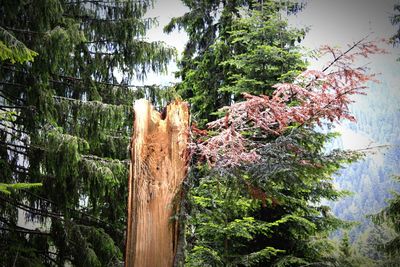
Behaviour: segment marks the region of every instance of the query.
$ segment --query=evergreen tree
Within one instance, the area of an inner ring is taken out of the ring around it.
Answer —
[[[339,247],[338,255],[337,266],[349,267],[370,266],[376,266],[374,261],[367,257],[359,255],[351,244],[348,232],[345,232],[341,240]]]
[[[21,183],[42,183],[43,187],[6,194],[9,186],[0,192],[0,232],[1,238],[0,266],[62,266],[67,263],[77,266],[111,266],[121,261],[124,242],[124,237],[127,191],[127,176],[128,150],[132,118],[131,106],[134,99],[144,97],[151,98],[158,107],[167,99],[168,92],[159,88],[134,86],[130,84],[145,78],[147,72],[165,72],[167,63],[175,56],[175,51],[159,42],[148,42],[145,38],[146,31],[156,23],[155,19],[142,17],[153,4],[152,0],[136,1],[74,1],[54,0],[32,1],[12,1],[2,0],[0,6],[0,59],[0,108],[8,117],[0,121],[0,182],[8,184]]]
[[[350,257],[351,253],[351,246],[350,244],[348,232],[347,232],[343,235],[340,246],[340,251],[343,253],[344,257]]]
[[[188,255],[188,266],[210,265],[215,266],[300,266],[320,263],[323,267],[337,260],[332,257],[336,248],[327,239],[330,232],[344,224],[329,212],[329,207],[321,204],[322,199],[336,200],[344,194],[333,189],[331,175],[342,165],[337,162],[346,161],[346,156],[339,153],[324,156],[323,145],[333,136],[325,136],[310,130],[296,130],[273,141],[260,153],[264,159],[258,163],[226,170],[219,175],[215,174],[199,180],[200,185],[192,190],[193,210],[189,222],[189,239],[192,243]],[[293,154],[292,149],[299,150],[302,154]],[[305,160],[310,161],[308,166],[303,165]]]
[[[399,25],[400,21],[400,5],[398,4],[397,3],[394,7],[394,9],[396,13],[391,17],[391,21],[393,25]],[[398,44],[400,41],[400,29],[398,29],[396,33],[393,35],[391,40],[393,44]]]
[[[18,62],[21,63],[32,61],[37,54],[37,53],[29,49],[21,42],[14,37],[14,36],[4,29],[0,27],[0,34],[2,37],[0,41],[1,50],[0,53],[0,61],[8,60],[12,63]],[[25,189],[37,186],[41,186],[41,183],[18,183],[10,184],[0,183],[0,192],[7,194],[11,194],[12,190]],[[6,108],[11,108],[6,106],[2,106],[2,110],[0,112],[0,121],[4,121],[10,122],[14,120],[13,116],[15,115],[15,112]]]
[[[4,29],[5,28],[0,27],[0,45],[1,49],[0,54],[0,60],[2,61],[9,60],[13,65],[15,62],[22,63],[28,62],[33,61],[35,56],[37,56],[37,53],[33,51],[28,48],[20,41],[15,38],[11,33]]]
[[[295,71],[303,69],[305,65],[301,61],[295,43],[305,35],[303,30],[288,29],[286,20],[280,19],[280,12],[297,12],[303,5],[288,2],[243,0],[228,1],[216,0],[212,1],[198,0],[181,1],[189,8],[189,12],[178,18],[173,18],[169,24],[165,27],[165,31],[169,32],[176,28],[185,30],[189,36],[180,65],[180,70],[178,74],[182,79],[181,83],[177,85],[178,92],[192,104],[192,116],[202,125],[216,117],[214,113],[220,108],[240,99],[242,91],[260,93],[272,90],[270,86],[281,80],[286,80],[293,75]]]
[[[376,262],[377,265],[382,264],[386,257],[383,251],[379,248],[382,243],[386,243],[393,237],[394,231],[385,225],[373,225],[368,227],[365,231],[360,234],[353,244],[355,251],[359,254]]]
[[[382,261],[382,266],[397,266],[400,260],[400,194],[397,192],[393,192],[393,197],[389,201],[388,206],[384,208],[378,213],[372,216],[373,222],[378,225],[385,225],[389,227],[394,233],[389,239],[389,240],[380,245],[381,251],[383,251],[387,257],[386,259]],[[398,3],[393,7],[396,13],[391,17],[391,21],[393,25],[399,25],[400,21],[400,5]],[[391,40],[394,45],[398,45],[400,41],[400,29],[392,36]],[[400,180],[399,175],[394,179]],[[397,155],[398,150],[393,152]]]
[[[209,137],[199,137],[200,158],[208,162],[214,168],[200,167],[193,171],[194,177],[192,187],[189,194],[192,204],[187,229],[188,251],[187,266],[330,266],[339,262],[334,256],[336,249],[327,238],[330,232],[346,224],[332,215],[328,206],[323,205],[323,200],[336,200],[345,193],[335,190],[332,183],[332,174],[345,164],[357,158],[358,154],[340,151],[326,152],[323,146],[335,135],[319,133],[315,128],[322,118],[337,121],[343,118],[352,119],[347,108],[349,101],[345,96],[356,93],[355,84],[362,84],[371,78],[363,74],[361,69],[350,69],[350,64],[341,59],[354,60],[354,55],[343,56],[353,49],[373,48],[368,44],[357,43],[345,53],[326,46],[324,52],[342,55],[322,72],[310,71],[298,76],[306,67],[298,43],[304,35],[304,30],[290,29],[282,15],[299,6],[288,3],[281,4],[275,1],[262,1],[261,5],[254,2],[224,1],[184,1],[192,9],[181,18],[173,19],[167,30],[175,26],[182,27],[190,34],[181,67],[182,83],[177,87],[182,94],[190,99],[195,117],[202,124],[217,117],[215,113],[224,105],[232,105],[218,113],[225,115],[209,123]],[[215,16],[202,21],[199,15],[206,11],[214,11]],[[296,76],[296,84],[290,84]],[[345,86],[351,80],[356,83]],[[329,70],[333,66],[338,69]]]
[[[393,198],[389,200],[389,205],[383,209],[376,215],[372,216],[373,221],[378,225],[382,224],[386,224],[394,230],[394,235],[388,241],[381,245],[382,249],[387,256],[387,259],[383,263],[384,266],[397,266],[399,262],[400,258],[400,199],[400,195],[398,192],[394,192]],[[399,180],[399,176],[395,179]]]

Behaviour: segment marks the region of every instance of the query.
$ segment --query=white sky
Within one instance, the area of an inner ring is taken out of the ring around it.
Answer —
[[[149,11],[146,15],[148,17],[157,17],[159,23],[159,27],[152,29],[148,32],[147,37],[150,41],[164,41],[168,45],[174,47],[178,50],[179,55],[181,54],[188,39],[186,33],[183,31],[180,32],[176,31],[170,34],[163,33],[163,27],[174,17],[179,17],[189,10],[183,5],[180,0],[155,0],[155,8]],[[178,70],[175,62],[169,63],[168,69],[169,73],[166,75],[161,75],[149,73],[147,76],[149,78],[143,84],[156,84],[167,85],[178,81],[175,77],[174,73]]]
[[[344,47],[372,33],[371,37],[388,38],[395,32],[395,28],[390,23],[389,18],[393,12],[393,5],[400,0],[302,0],[308,4],[305,9],[294,16],[290,16],[290,23],[297,27],[310,27],[310,30],[302,43],[306,48],[313,49],[325,44]],[[180,54],[183,50],[188,36],[183,32],[176,31],[169,35],[162,33],[162,28],[169,22],[172,17],[176,17],[182,15],[188,9],[178,0],[158,0],[155,4],[155,8],[149,11],[147,17],[158,17],[160,26],[150,31],[148,35],[149,40],[161,40],[172,46],[176,47]],[[399,48],[394,49],[388,45],[386,48],[393,54],[372,58],[371,67],[374,71],[381,73],[392,74],[387,77],[393,85],[398,84],[397,74],[400,70],[400,64],[394,60],[400,56]],[[176,66],[173,62],[170,66],[168,75],[155,75],[149,74],[146,84],[165,84],[176,81],[174,77],[173,72],[177,70]]]
[[[309,0],[306,8],[296,16],[290,17],[290,22],[297,27],[304,27],[309,26],[310,30],[301,44],[310,49],[314,49],[323,44],[327,44],[344,48],[370,34],[370,39],[379,38],[388,38],[394,34],[396,29],[390,22],[390,17],[393,13],[394,4],[399,0],[313,0]],[[391,85],[398,86],[400,80],[397,75],[400,71],[400,62],[396,62],[396,58],[400,57],[400,48],[394,48],[390,45],[380,44],[390,53],[386,55],[373,56],[369,61],[371,69],[374,72],[383,74]]]
[[[393,11],[393,7],[396,1],[394,0],[311,0],[305,9],[296,16],[298,19],[298,25],[302,26],[311,25],[311,30],[304,45],[313,45],[315,43],[341,44],[343,45],[347,43],[356,41],[373,31],[378,37],[390,37],[394,31],[393,27],[390,23],[389,18]]]
[[[369,33],[374,32],[376,36],[383,37],[387,37],[391,36],[395,28],[389,23],[389,18],[393,12],[393,6],[400,0],[301,0],[307,3],[306,8],[290,19],[291,23],[296,26],[301,27],[310,26],[311,30],[307,35],[304,45],[310,47],[322,44],[332,44],[344,45],[360,39]],[[162,34],[162,27],[168,23],[172,17],[176,17],[182,15],[187,9],[180,0],[156,0],[155,8],[149,11],[147,16],[152,17],[157,17],[160,23],[160,27],[151,31],[148,36],[150,40],[164,40],[167,44],[177,47],[181,52],[187,39],[186,34],[176,32],[170,35]]]

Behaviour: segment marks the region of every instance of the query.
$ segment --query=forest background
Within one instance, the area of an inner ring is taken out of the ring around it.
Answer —
[[[379,74],[378,78],[381,83],[370,83],[367,95],[353,96],[354,103],[350,107],[351,112],[357,118],[357,122],[345,121],[335,125],[333,130],[342,134],[328,145],[328,149],[340,148],[356,150],[370,148],[378,148],[367,154],[365,158],[343,169],[336,176],[335,183],[338,188],[350,191],[354,194],[331,204],[334,213],[342,219],[362,222],[349,232],[351,241],[355,243],[374,254],[375,247],[368,243],[369,234],[379,231],[373,223],[366,216],[377,212],[387,204],[387,200],[393,196],[392,191],[399,191],[400,187],[393,177],[400,173],[399,155],[400,135],[400,109],[398,105],[400,98],[400,79],[398,75],[400,68],[399,62],[400,50],[398,46],[390,44],[382,44],[388,54],[376,55],[366,61],[373,72]],[[387,0],[383,1],[366,0],[338,1],[300,1],[307,4],[304,10],[288,18],[290,25],[299,28],[310,28],[301,44],[307,50],[317,49],[321,45],[329,44],[335,46],[344,47],[363,38],[368,35],[372,38],[385,38],[390,39],[396,31],[396,26],[391,23],[391,18],[394,13],[393,7],[398,1]],[[160,26],[150,30],[148,36],[150,40],[162,40],[182,52],[187,39],[187,34],[183,31],[175,31],[166,35],[162,29],[172,18],[183,14],[187,9],[178,0],[159,3],[153,10],[149,11],[149,15],[159,17]],[[172,72],[168,75],[148,76],[147,85],[160,82],[166,84],[178,82],[173,72],[178,70],[176,64],[170,64],[169,69]],[[317,67],[323,65],[324,61],[310,59],[311,67]]]
[[[36,5],[21,1],[19,8],[10,9],[15,3],[4,1],[2,7],[1,32],[6,44],[16,44],[16,54],[2,53],[2,108],[7,113],[2,119],[1,182],[42,182],[43,187],[27,189],[27,184],[12,187],[2,184],[1,223],[3,265],[46,266],[68,264],[79,266],[107,266],[121,263],[124,237],[127,163],[125,147],[129,137],[132,118],[129,109],[134,99],[145,97],[151,99],[158,109],[177,94],[169,89],[173,75],[159,76],[168,67],[173,71],[176,65],[170,63],[175,54],[173,45],[182,51],[187,39],[174,33],[165,39],[170,48],[159,42],[161,31],[145,34],[155,21],[141,17],[164,15],[159,18],[161,27],[173,17],[182,15],[185,11],[178,2],[160,1],[152,11],[148,1],[141,2],[133,9],[124,3],[95,1],[72,2],[45,1]],[[350,266],[391,262],[376,248],[394,235],[389,228],[376,226],[364,215],[377,212],[386,206],[385,199],[391,197],[390,190],[399,187],[390,177],[398,173],[398,152],[399,98],[397,49],[383,44],[391,53],[371,57],[371,71],[381,73],[378,84],[371,83],[368,96],[356,96],[357,103],[349,107],[358,119],[358,124],[344,123],[336,128],[343,134],[341,139],[331,142],[330,137],[313,131],[298,133],[303,143],[297,144],[326,165],[322,170],[307,169],[303,166],[289,166],[293,172],[299,174],[305,187],[276,199],[270,198],[271,211],[254,196],[258,191],[241,188],[230,191],[240,179],[249,179],[246,173],[239,174],[231,180],[218,177],[197,181],[191,194],[193,208],[189,222],[186,257],[188,265],[260,265],[268,263],[278,266],[300,266],[321,261]],[[321,42],[332,45],[354,43],[372,32],[370,38],[390,37],[397,32],[390,22],[395,1],[303,1],[304,8],[290,10],[289,22],[297,27],[312,26],[306,34],[282,28],[279,42],[288,38],[288,80],[292,71],[297,72],[304,68],[291,41],[294,35],[302,45],[313,51]],[[343,219],[362,221],[361,225],[350,232],[350,239],[336,232],[337,243],[329,243],[326,234],[341,223],[328,214],[328,208],[310,206],[306,199],[311,196],[318,199],[323,195],[333,200],[342,194],[329,188],[313,191],[307,187],[313,183],[307,175],[316,181],[317,186],[324,186],[318,175],[324,177],[341,167],[339,162],[353,159],[338,154],[330,160],[323,157],[321,143],[331,152],[335,147],[358,149],[386,145],[340,172],[335,181],[337,188],[353,191],[354,195],[334,203],[322,203],[331,205],[335,214]],[[276,28],[284,14],[275,11],[270,1],[265,1],[267,15],[277,19],[272,26]],[[211,119],[209,105],[197,110],[200,119]],[[11,32],[40,55],[28,50],[7,33]],[[258,81],[239,80],[253,87],[257,93]],[[278,184],[270,193],[274,196],[283,193]],[[318,248],[329,246],[331,254],[320,253]],[[273,212],[272,221],[263,217],[263,212]],[[277,83],[274,71],[267,82]],[[237,64],[236,59],[224,62],[225,66]],[[278,202],[287,203],[282,210],[276,209]],[[226,214],[231,217],[221,222],[217,217]],[[127,83],[134,84],[135,90],[126,90]],[[185,2],[195,11],[194,0]],[[240,28],[253,21],[239,21]],[[200,81],[183,81],[183,86]],[[287,236],[288,247],[280,241]],[[194,39],[202,50],[202,41]],[[321,63],[311,61],[313,68]],[[204,1],[205,8],[213,2]],[[192,97],[195,107],[200,103]],[[233,86],[224,90],[239,90]],[[190,73],[190,66],[182,72]],[[239,211],[247,215],[241,219]],[[236,202],[234,210],[228,207]]]

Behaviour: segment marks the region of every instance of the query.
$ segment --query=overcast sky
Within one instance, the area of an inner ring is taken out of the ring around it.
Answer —
[[[309,26],[310,30],[302,43],[306,48],[311,49],[318,48],[321,44],[337,45],[343,47],[354,42],[359,40],[367,35],[371,34],[371,38],[388,38],[395,32],[395,28],[390,24],[390,17],[393,13],[393,6],[400,0],[302,0],[308,4],[305,9],[296,15],[290,17],[290,22],[292,26],[303,28]],[[150,31],[148,35],[149,40],[161,40],[172,46],[176,47],[180,54],[188,38],[185,33],[176,31],[169,35],[163,33],[162,28],[169,22],[171,18],[179,16],[185,13],[188,9],[178,0],[158,0],[155,4],[155,8],[149,11],[147,16],[158,18],[160,26]],[[374,71],[382,73],[384,72],[391,84],[396,84],[400,81],[397,77],[400,70],[400,64],[394,60],[400,56],[400,49],[389,46],[384,47],[392,54],[375,57],[371,59],[371,67]],[[157,75],[149,75],[148,84],[165,84],[176,81],[173,74],[177,69],[175,64],[170,64],[170,74],[161,76]]]
[[[301,0],[308,4],[304,10],[291,18],[291,22],[300,27],[310,26],[312,30],[309,34],[308,39],[320,43],[346,43],[358,39],[368,33],[374,31],[381,36],[390,36],[393,32],[393,26],[389,23],[389,18],[393,12],[393,6],[399,0]],[[188,9],[178,0],[156,0],[155,8],[149,11],[147,15],[151,17],[159,17],[160,28],[167,24],[171,18],[182,15]],[[150,39],[164,40],[169,44],[175,46],[179,49],[183,49],[185,34],[165,36],[160,29],[156,29],[149,34]]]

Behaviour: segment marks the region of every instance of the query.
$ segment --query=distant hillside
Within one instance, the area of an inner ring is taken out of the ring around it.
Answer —
[[[351,191],[355,194],[331,205],[334,213],[342,219],[361,222],[361,224],[353,229],[350,233],[352,241],[360,240],[361,236],[370,233],[373,225],[365,216],[376,212],[386,205],[385,200],[391,197],[390,191],[400,191],[400,185],[395,183],[391,177],[395,175],[400,175],[400,136],[399,132],[400,126],[400,85],[395,86],[384,79],[380,84],[372,84],[367,96],[356,96],[356,103],[352,105],[351,110],[357,119],[357,123],[346,122],[335,129],[343,135],[335,141],[331,146],[347,149],[359,149],[387,145],[386,148],[374,149],[363,159],[342,170],[336,177],[336,184],[338,188]]]

